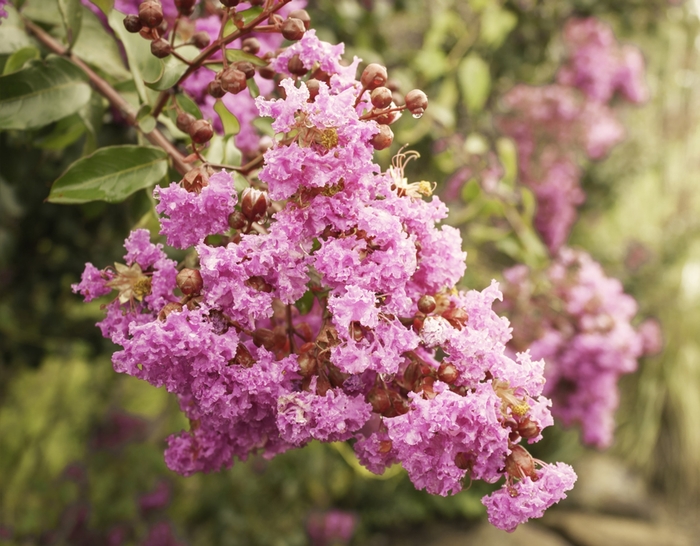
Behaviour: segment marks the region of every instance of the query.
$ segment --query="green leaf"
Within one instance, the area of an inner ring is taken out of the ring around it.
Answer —
[[[74,114],[58,121],[50,134],[35,141],[34,144],[37,148],[51,150],[62,150],[72,144],[84,134],[86,129],[85,125],[78,114]]]
[[[479,40],[483,43],[493,48],[498,48],[517,24],[517,17],[511,12],[502,8],[495,4],[491,4],[484,12],[481,17],[481,22]]]
[[[514,142],[510,139],[502,137],[497,140],[496,145],[499,160],[504,169],[503,182],[513,188],[517,175],[517,149]]]
[[[240,130],[240,124],[237,118],[229,111],[221,100],[217,100],[215,104],[214,109],[219,116],[223,125],[225,135],[236,135]]]
[[[301,315],[305,315],[309,313],[312,309],[315,297],[313,291],[307,290],[303,296],[298,300],[294,304],[299,311]]]
[[[259,97],[260,93],[258,86],[254,79],[255,78],[251,78],[247,80],[247,86],[251,97],[254,98]]]
[[[229,62],[247,61],[256,66],[267,66],[269,63],[257,56],[243,51],[238,49],[226,49],[226,57]]]
[[[113,8],[114,0],[90,0],[91,3],[96,6],[107,16]]]
[[[252,21],[260,15],[263,11],[263,7],[259,6],[260,7],[252,7],[246,10],[235,13],[238,20],[243,22],[244,25],[246,25]],[[227,36],[236,31],[238,27],[232,19],[229,19],[226,24],[224,30],[224,36]]]
[[[167,171],[167,155],[162,149],[152,147],[127,145],[102,148],[91,155],[76,161],[54,182],[47,200],[54,203],[75,204],[99,200],[115,203],[121,201],[138,190],[151,187],[163,179]]]
[[[82,20],[83,10],[80,0],[57,0],[58,6],[62,21],[66,34],[66,38],[69,46],[73,45],[79,36]]]
[[[109,25],[123,44],[127,57],[129,65],[137,90],[142,102],[149,103],[149,98],[144,81],[158,81],[162,76],[164,69],[162,61],[151,54],[149,41],[142,38],[138,33],[134,34],[128,32],[125,28],[123,22],[125,15],[117,10],[112,10],[108,16]]]
[[[45,126],[57,120],[75,113],[89,101],[91,93],[85,73],[71,62],[61,57],[51,55],[44,61],[31,61],[28,67],[20,71],[0,77],[0,129],[27,129]]]
[[[157,120],[152,116],[151,117],[152,108],[150,105],[144,104],[139,110],[136,117],[139,124],[139,128],[145,133],[149,133],[155,129],[157,124]]]
[[[0,55],[9,55],[23,48],[33,46],[33,42],[24,30],[24,26],[18,13],[11,4],[6,4],[4,8],[8,16],[0,25]]]
[[[83,17],[81,31],[79,36],[73,47],[73,52],[80,58],[102,73],[106,74],[118,80],[124,80],[130,77],[130,73],[125,66],[117,43],[112,34],[106,32],[99,18],[87,8],[83,7]]]
[[[63,20],[57,0],[28,0],[25,4],[22,10],[22,15],[33,21],[53,26],[63,26]]]
[[[203,118],[201,111],[195,102],[191,98],[184,94],[178,94],[176,97],[176,101],[180,108],[186,112],[189,113],[199,120]]]
[[[106,107],[106,102],[99,93],[93,91],[89,102],[84,107],[79,110],[78,114],[85,127],[87,134],[85,145],[83,149],[83,156],[92,153],[97,147],[97,134],[102,125],[104,114]]]
[[[477,54],[473,53],[463,59],[460,63],[457,74],[458,79],[462,93],[463,99],[466,104],[469,111],[473,114],[478,113],[484,106],[489,95],[491,87],[491,78],[488,64],[480,57]]]
[[[162,91],[170,88],[176,84],[188,68],[189,66],[179,59],[171,55],[164,60],[158,59],[155,60],[163,66],[157,78],[153,79],[149,78],[144,78],[144,83],[152,89]],[[194,59],[200,53],[199,49],[192,45],[186,45],[177,49],[178,54],[189,60]],[[150,53],[149,47],[149,55],[155,59]]]
[[[40,58],[39,50],[34,47],[25,47],[18,50],[9,57],[3,70],[3,75],[11,74],[22,69],[25,64],[29,61]]]

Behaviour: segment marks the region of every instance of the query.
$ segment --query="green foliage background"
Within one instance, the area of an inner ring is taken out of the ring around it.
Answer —
[[[100,267],[122,258],[122,241],[134,225],[152,226],[152,204],[147,191],[137,191],[118,206],[97,201],[70,207],[45,202],[52,183],[74,160],[104,145],[141,143],[134,129],[101,121],[105,102],[93,93],[89,101],[44,127],[16,127],[0,132],[0,531],[0,544],[71,544],[79,507],[89,510],[85,527],[94,539],[119,525],[131,527],[128,540],[138,544],[153,521],[168,519],[184,542],[194,544],[307,545],[304,523],[311,512],[337,508],[355,512],[361,525],[353,543],[362,545],[373,533],[390,533],[447,519],[475,519],[483,515],[479,499],[486,491],[476,487],[447,500],[416,492],[400,470],[380,479],[368,476],[347,455],[345,447],[316,444],[269,461],[254,458],[222,473],[181,478],[166,469],[162,457],[165,437],[185,426],[174,399],[162,391],[113,372],[108,358],[114,349],[93,325],[101,316],[98,301],[85,305],[69,291],[87,260]],[[592,253],[639,300],[642,315],[659,317],[666,335],[665,353],[643,362],[639,374],[625,379],[618,440],[614,449],[675,500],[700,499],[700,433],[696,431],[700,382],[700,214],[696,186],[700,170],[698,17],[691,7],[655,0],[505,0],[364,0],[316,0],[308,9],[322,39],[346,42],[346,54],[386,64],[403,89],[424,88],[432,103],[419,123],[405,115],[396,127],[396,145],[407,142],[423,156],[408,169],[412,179],[444,181],[462,165],[482,164],[492,149],[507,168],[498,197],[483,194],[474,183],[466,185],[460,202],[451,203],[451,223],[461,226],[469,254],[466,284],[481,288],[515,260],[538,265],[547,256],[532,230],[529,192],[515,186],[512,148],[496,134],[493,123],[501,94],[518,81],[537,85],[550,82],[563,54],[559,33],[569,15],[596,15],[612,24],[619,39],[643,48],[653,100],[642,108],[620,107],[629,138],[601,162],[587,166],[584,185],[588,198],[571,241]],[[15,12],[0,25],[0,69],[8,73],[39,55],[38,45],[21,30]],[[122,446],[103,448],[95,439],[109,433],[110,417],[121,411],[141,419],[140,433]],[[571,460],[581,453],[575,433],[556,430],[540,449],[540,458]],[[139,513],[137,500],[164,479],[173,490],[170,506],[146,517]],[[105,77],[129,91],[128,74],[109,44],[94,61],[106,68]],[[25,14],[52,26],[53,0],[28,0]],[[75,42],[76,53],[88,36],[102,36],[88,15]],[[396,150],[379,154],[385,165]]]

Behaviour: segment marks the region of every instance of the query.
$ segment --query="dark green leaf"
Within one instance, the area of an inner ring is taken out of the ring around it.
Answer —
[[[26,47],[20,49],[11,55],[8,59],[3,70],[3,75],[11,74],[22,69],[25,64],[29,61],[40,58],[39,50],[34,47]]]
[[[252,98],[257,98],[260,94],[260,92],[257,84],[253,78],[247,80],[247,86],[250,94]]]
[[[117,43],[113,35],[105,30],[100,20],[87,8],[83,7],[83,18],[80,34],[73,48],[74,53],[97,70],[118,80],[128,79],[131,75],[125,66]]]
[[[221,100],[217,100],[215,104],[214,109],[219,116],[223,125],[225,135],[236,135],[240,130],[240,124],[237,118],[229,111]]]
[[[303,296],[298,300],[294,304],[299,311],[301,315],[305,315],[309,313],[312,309],[315,297],[313,291],[307,290]]]
[[[55,126],[50,134],[35,141],[34,144],[37,148],[51,150],[61,150],[72,144],[84,134],[86,129],[85,125],[78,114],[74,114],[60,120]]]
[[[263,9],[262,7],[252,7],[248,9],[237,13],[236,15],[239,21],[243,20],[242,21],[245,26],[256,18],[262,13]],[[233,20],[229,19],[224,29],[224,35],[227,36],[236,31],[238,27],[236,25]]]
[[[0,77],[0,129],[27,129],[45,126],[57,120],[75,113],[89,101],[91,92],[85,73],[71,62],[63,58],[50,55],[44,62],[32,61],[26,69]]]
[[[102,148],[91,155],[74,162],[53,185],[48,198],[51,203],[74,204],[98,200],[114,203],[122,201],[128,196],[141,189],[152,187],[164,177],[167,171],[167,154],[159,148],[131,145]]]
[[[85,127],[87,132],[87,136],[83,152],[83,156],[92,153],[97,147],[97,134],[102,125],[104,114],[106,107],[105,101],[99,93],[93,91],[89,102],[82,108],[78,112]]]
[[[194,116],[198,119],[202,119],[203,117],[201,112],[199,108],[195,102],[190,98],[186,95],[182,94],[178,94],[176,97],[176,101],[180,108],[186,112]]]
[[[80,0],[57,0],[58,6],[62,21],[66,34],[66,39],[69,45],[72,46],[78,38],[80,32],[83,12]]]
[[[155,60],[163,66],[157,78],[148,78],[144,77],[145,84],[152,89],[162,91],[170,88],[176,84],[188,68],[188,64],[171,55],[164,60],[158,59]],[[193,59],[200,53],[199,49],[191,45],[187,45],[177,49],[178,54],[189,60]]]
[[[226,49],[226,56],[229,62],[247,61],[256,66],[267,66],[268,62],[252,54],[243,51],[238,49]]]

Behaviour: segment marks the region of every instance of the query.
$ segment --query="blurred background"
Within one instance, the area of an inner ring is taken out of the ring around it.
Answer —
[[[497,118],[503,110],[503,97],[516,84],[540,86],[552,83],[565,55],[561,32],[568,18],[594,16],[611,25],[619,42],[639,47],[645,59],[649,100],[637,106],[621,100],[610,103],[625,129],[625,139],[600,160],[580,159],[582,188],[587,193],[568,245],[585,249],[639,302],[638,320],[655,317],[663,327],[663,351],[640,360],[639,371],[623,378],[614,445],[605,454],[582,446],[577,429],[550,428],[534,454],[542,460],[571,462],[582,478],[570,498],[537,532],[550,533],[542,544],[627,544],[691,544],[700,497],[700,215],[700,3],[655,0],[310,0],[308,10],[322,40],[346,43],[346,55],[385,64],[403,92],[418,87],[428,94],[431,104],[420,122],[405,116],[395,127],[395,147],[378,155],[385,167],[398,147],[407,142],[422,155],[406,169],[411,180],[433,180],[452,210],[449,222],[462,229],[469,265],[464,287],[482,288],[510,265],[546,255],[543,245],[516,228],[500,224],[512,206],[527,220],[522,198],[515,203],[508,192],[488,192],[488,183],[514,188],[513,144],[499,133]],[[448,543],[448,536],[470,537],[473,544],[497,544],[506,534],[478,536],[485,513],[479,499],[489,490],[479,485],[447,499],[416,491],[399,467],[375,477],[357,465],[350,446],[314,444],[267,461],[254,457],[224,472],[183,478],[168,470],[163,461],[164,438],[186,426],[175,398],[133,378],[114,374],[109,360],[114,348],[93,325],[102,317],[98,302],[84,304],[69,288],[78,281],[86,260],[101,268],[123,257],[123,239],[150,209],[151,202],[143,191],[117,206],[99,203],[68,207],[44,203],[52,181],[80,154],[85,136],[66,134],[58,123],[39,132],[0,132],[0,544],[148,544],[295,545]],[[135,134],[123,126],[106,123],[98,136],[103,143],[135,142]],[[612,521],[625,530],[619,543],[589,536]],[[514,232],[519,245],[503,244]]]

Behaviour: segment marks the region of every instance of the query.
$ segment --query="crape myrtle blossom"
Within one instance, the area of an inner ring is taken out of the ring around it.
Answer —
[[[518,151],[518,166],[520,181],[534,192],[538,205],[534,223],[553,255],[566,241],[576,218],[576,208],[586,199],[580,188],[581,170],[579,164],[582,158],[600,160],[625,137],[624,129],[611,107],[615,94],[633,103],[643,103],[649,96],[644,80],[644,62],[639,50],[631,46],[619,46],[610,26],[594,18],[568,20],[564,32],[564,41],[568,54],[557,74],[557,83],[538,87],[519,84],[503,97],[504,115],[498,120],[501,131],[515,141]]]
[[[554,401],[552,413],[566,425],[580,424],[584,442],[603,449],[611,444],[614,430],[614,414],[619,399],[617,384],[620,376],[636,370],[638,357],[658,349],[659,331],[652,325],[636,330],[630,323],[638,309],[633,298],[624,293],[620,281],[606,276],[601,266],[586,253],[564,247],[539,281],[525,266],[517,266],[505,272],[504,306],[515,327],[511,347],[515,350],[529,349],[534,358],[542,358],[546,361],[544,393]]]
[[[514,518],[503,520],[503,503],[493,503],[492,520],[507,530],[561,499],[574,482],[572,476],[553,485],[547,464],[537,474],[520,471],[525,444],[539,441],[543,429],[552,424],[549,400],[543,396],[543,363],[524,352],[511,358],[505,350],[511,335],[508,321],[493,312],[492,303],[502,297],[496,282],[482,291],[459,292],[455,286],[466,270],[459,231],[440,224],[448,212],[427,181],[409,182],[404,169],[413,152],[400,152],[387,172],[373,161],[374,139],[381,131],[382,112],[367,97],[386,78],[370,64],[358,82],[355,73],[359,59],[348,67],[339,62],[344,46],[323,43],[310,31],[278,58],[290,53],[327,73],[323,80],[282,79],[283,99],[255,99],[260,115],[272,117],[276,137],[250,187],[237,196],[227,173],[210,174],[204,166],[192,170],[181,183],[154,190],[162,218],[161,232],[173,246],[192,248],[187,267],[177,270],[156,245],[146,242],[147,232],[137,230],[127,241],[127,265],[101,271],[88,263],[81,283],[73,287],[89,299],[119,290],[109,312],[120,317],[119,334],[110,337],[123,348],[112,356],[115,370],[138,377],[177,395],[190,428],[170,437],[165,456],[168,467],[184,475],[225,468],[255,452],[269,457],[312,441],[352,441],[360,462],[378,474],[395,461],[403,464],[416,487],[441,495],[456,494],[472,478],[494,483],[504,477],[508,495],[523,495],[522,504],[538,503],[538,510],[517,508]]]
[[[7,12],[4,8],[4,6],[8,4],[10,0],[0,0],[0,19],[9,17]]]

